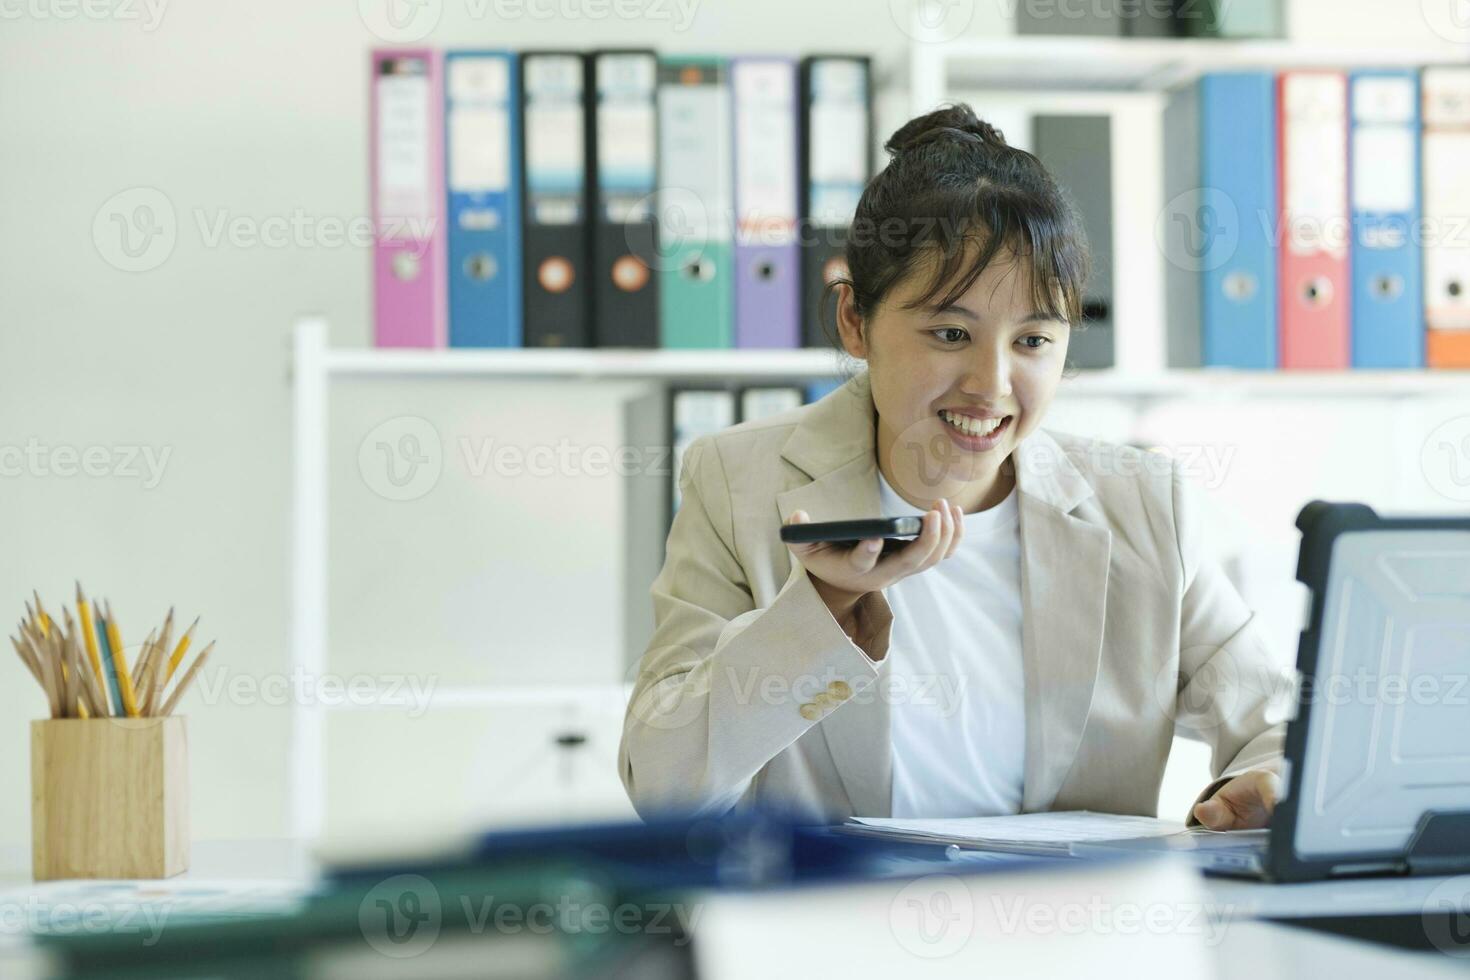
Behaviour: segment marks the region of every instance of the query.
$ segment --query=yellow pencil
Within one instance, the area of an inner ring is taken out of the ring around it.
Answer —
[[[185,672],[172,694],[158,713],[161,716],[169,716],[196,674],[203,666],[216,642],[211,641],[198,655]]]
[[[82,630],[82,636],[88,658],[99,686],[104,690],[107,688],[100,656],[94,621],[89,603],[86,599],[77,580],[76,587],[76,599]]]
[[[165,682],[172,679],[174,673],[190,646],[192,638],[199,621],[199,616],[194,621],[180,639],[178,644],[169,659]]]
[[[36,604],[36,610],[40,625],[43,638],[49,636],[51,621],[49,615],[45,612],[38,594],[33,588],[33,594]]]
[[[127,717],[133,718],[138,717],[138,710],[122,644],[120,630],[114,617],[109,602],[105,602],[106,626],[114,668],[117,674],[119,687]]]

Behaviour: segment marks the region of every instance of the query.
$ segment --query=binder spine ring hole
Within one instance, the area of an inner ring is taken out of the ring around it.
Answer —
[[[544,260],[538,268],[537,281],[546,292],[556,294],[564,292],[570,288],[576,279],[573,266],[565,257],[553,256]]]
[[[393,256],[391,263],[392,270],[395,277],[400,280],[407,281],[417,279],[420,273],[421,265],[418,257],[411,252],[399,252]]]
[[[1377,298],[1387,300],[1395,299],[1403,294],[1405,285],[1403,278],[1396,275],[1382,275],[1375,278],[1373,282],[1373,293]]]
[[[465,271],[470,278],[477,281],[486,281],[494,278],[498,271],[498,266],[493,256],[483,253],[468,257],[465,262]]]
[[[1330,303],[1333,297],[1333,287],[1331,281],[1324,277],[1317,277],[1307,282],[1303,291],[1303,296],[1308,306],[1319,307],[1324,306]]]
[[[649,282],[650,276],[648,267],[634,255],[624,255],[614,262],[612,268],[612,279],[616,287],[626,292],[635,292],[642,289]]]
[[[1228,299],[1239,302],[1244,302],[1253,298],[1257,291],[1258,285],[1256,277],[1246,272],[1237,272],[1225,277],[1222,284],[1223,292]]]

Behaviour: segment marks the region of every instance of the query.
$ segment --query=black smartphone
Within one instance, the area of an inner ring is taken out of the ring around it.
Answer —
[[[851,546],[861,540],[883,538],[883,554],[900,549],[922,532],[922,518],[913,516],[901,517],[782,525],[780,532],[781,541],[788,543],[828,543]]]

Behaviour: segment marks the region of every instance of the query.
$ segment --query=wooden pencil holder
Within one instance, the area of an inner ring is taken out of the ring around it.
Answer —
[[[184,717],[168,716],[142,718],[44,719],[31,723],[31,761],[33,876],[37,881],[68,878],[167,878],[186,870],[189,856],[187,746]]]

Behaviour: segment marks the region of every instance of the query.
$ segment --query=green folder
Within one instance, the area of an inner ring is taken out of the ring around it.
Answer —
[[[733,181],[731,103],[726,62],[722,58],[679,56],[660,58],[658,90],[659,169],[658,244],[661,345],[667,348],[728,348],[733,346]]]

